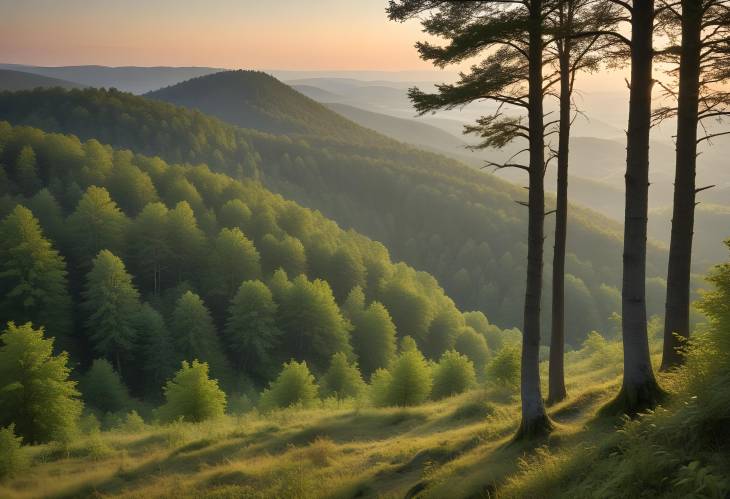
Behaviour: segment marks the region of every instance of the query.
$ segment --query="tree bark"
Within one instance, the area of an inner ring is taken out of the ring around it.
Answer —
[[[546,413],[541,393],[539,366],[540,316],[543,262],[544,224],[544,140],[542,73],[543,57],[542,22],[542,0],[535,0],[530,3],[529,49],[529,100],[528,107],[529,148],[528,253],[521,366],[521,385],[522,419],[517,438],[531,438],[549,433],[552,425]]]
[[[652,368],[648,343],[645,292],[646,266],[646,250],[649,174],[649,146],[651,110],[653,46],[654,0],[642,0],[632,2],[631,74],[629,114],[627,141],[627,161],[626,176],[622,297],[622,308],[624,363],[624,374],[621,393],[611,406],[632,415],[657,403],[660,393]]]
[[[552,282],[552,312],[549,375],[548,403],[552,404],[562,400],[567,396],[564,377],[565,310],[564,306],[565,256],[567,232],[567,203],[569,148],[571,124],[570,111],[571,106],[570,39],[566,37],[562,42],[559,57],[560,74],[559,125],[559,141],[557,164],[558,169],[557,182],[556,217]]]
[[[661,369],[667,370],[682,364],[683,356],[678,350],[682,342],[675,334],[684,339],[689,338],[690,286],[691,260],[695,203],[695,182],[697,147],[698,111],[700,79],[702,15],[702,2],[695,0],[682,0],[682,16],[681,25],[682,37],[679,70],[679,80],[674,197],[672,225],[667,278],[667,289],[665,310],[664,345]]]

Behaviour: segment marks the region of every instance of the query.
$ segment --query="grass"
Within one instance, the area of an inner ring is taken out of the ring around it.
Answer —
[[[585,462],[597,463],[598,457],[610,455],[617,444],[616,420],[597,417],[598,409],[616,395],[620,385],[620,349],[602,354],[604,363],[599,365],[593,355],[570,354],[567,365],[568,398],[548,408],[557,429],[540,442],[512,442],[512,437],[519,424],[519,403],[516,392],[493,387],[476,390],[454,397],[405,409],[349,406],[277,411],[263,416],[255,411],[198,424],[178,422],[170,425],[136,424],[109,431],[94,430],[66,447],[51,444],[26,448],[31,466],[0,484],[0,498],[103,496],[107,497],[271,497],[294,498],[323,497],[549,497],[557,495],[572,473],[585,469]],[[709,467],[703,476],[710,485],[718,472]],[[636,454],[633,462],[657,457]]]

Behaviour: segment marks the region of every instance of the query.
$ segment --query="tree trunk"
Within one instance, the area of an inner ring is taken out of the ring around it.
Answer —
[[[571,123],[570,118],[571,97],[570,72],[570,39],[566,38],[562,42],[559,64],[560,68],[560,100],[558,164],[555,234],[553,261],[552,290],[552,315],[549,372],[549,382],[548,403],[554,403],[563,400],[567,394],[565,386],[564,373],[565,314],[564,307],[565,256],[567,231],[567,200],[568,178],[569,148]]]
[[[653,373],[648,343],[645,292],[647,220],[648,203],[649,141],[650,134],[652,79],[654,0],[633,1],[632,24],[630,101],[627,140],[627,161],[626,176],[622,300],[624,367],[623,385],[619,396],[610,406],[623,413],[633,414],[655,405],[659,398],[660,392]]]
[[[677,125],[675,179],[673,213],[667,280],[663,356],[661,369],[666,370],[678,366],[683,360],[681,353],[677,349],[683,343],[675,334],[685,339],[689,337],[690,283],[691,262],[695,201],[695,184],[699,93],[702,10],[701,2],[694,0],[682,0],[682,36],[679,71],[679,87]]]
[[[546,413],[541,393],[539,366],[540,318],[543,260],[544,226],[544,139],[542,75],[543,53],[542,26],[542,0],[533,0],[530,5],[529,50],[529,106],[528,110],[529,130],[529,154],[528,241],[528,254],[521,367],[521,385],[522,419],[517,438],[530,438],[548,433],[552,427],[551,423]]]

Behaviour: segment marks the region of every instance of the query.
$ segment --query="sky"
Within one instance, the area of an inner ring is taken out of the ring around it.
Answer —
[[[408,70],[431,69],[430,64],[420,60],[412,44],[422,37],[417,21],[402,24],[389,21],[385,15],[386,0],[54,0],[0,0],[0,62],[40,65],[71,65],[96,64],[117,66],[124,65],[210,66],[231,68],[333,70]]]
[[[455,71],[463,68],[447,67],[448,75],[419,59],[414,43],[425,38],[417,20],[401,23],[389,21],[385,13],[386,0],[0,0],[0,63],[52,66],[97,64],[111,66],[201,66],[237,69],[331,71],[418,71],[433,74],[432,78],[421,77],[415,79],[452,80]],[[583,88],[612,90],[623,83],[616,75],[598,75],[582,80]]]

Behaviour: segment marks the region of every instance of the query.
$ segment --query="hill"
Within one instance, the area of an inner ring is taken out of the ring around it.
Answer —
[[[226,71],[203,77],[191,79],[175,85],[145,94],[149,98],[164,101],[198,110],[238,126],[276,134],[304,134],[319,135],[347,140],[361,140],[357,135],[361,130],[350,121],[344,119],[313,100],[306,97],[266,73],[251,71]]]
[[[16,124],[37,125],[47,130],[77,134],[84,139],[92,138],[178,163],[206,163],[214,170],[238,177],[258,178],[270,189],[311,208],[317,209],[346,229],[352,228],[386,245],[395,259],[432,273],[461,309],[484,311],[493,323],[503,327],[521,326],[523,285],[515,276],[524,275],[526,212],[516,202],[524,197],[522,189],[447,158],[409,147],[351,123],[347,133],[357,131],[357,142],[315,134],[286,136],[235,127],[198,112],[114,91],[87,90],[66,92],[55,90],[0,95],[0,118]],[[578,345],[590,330],[614,331],[609,315],[618,309],[621,255],[620,226],[594,212],[575,207],[571,211],[571,226],[568,243],[568,343]],[[666,251],[650,244],[648,284],[651,314],[662,311]],[[345,119],[321,106],[310,122],[332,115]],[[552,246],[548,237],[546,248],[547,278]],[[308,100],[299,109],[317,104]],[[550,217],[545,232],[551,234]],[[547,285],[546,302],[550,299]]]
[[[84,85],[68,81],[25,72],[5,69],[0,69],[0,91],[7,91],[30,90],[36,88],[50,88],[57,87],[69,89],[74,88],[83,88]]]
[[[0,68],[25,72],[48,77],[66,80],[77,83],[81,86],[87,86],[101,88],[116,88],[123,91],[140,94],[192,78],[220,71],[220,69],[200,67],[112,67],[95,65],[50,67],[32,66],[13,64],[0,64]]]

